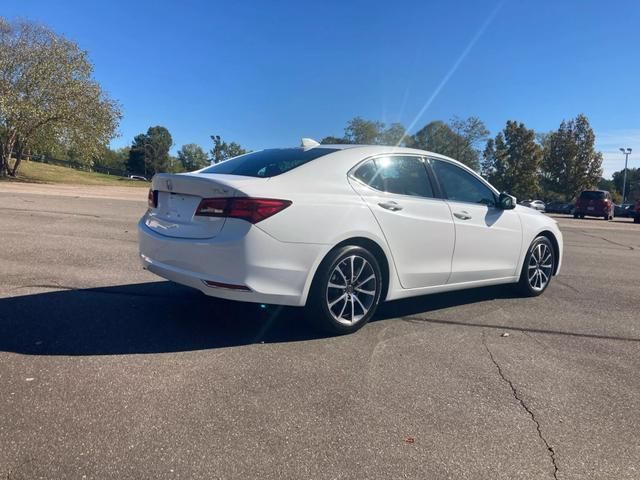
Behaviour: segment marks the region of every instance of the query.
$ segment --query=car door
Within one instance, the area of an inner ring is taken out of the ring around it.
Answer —
[[[522,243],[522,229],[519,215],[513,210],[504,210],[497,207],[497,195],[480,177],[468,170],[454,163],[440,159],[429,159],[433,173],[450,208],[455,226],[456,241],[452,264],[452,271],[448,283],[459,283],[506,278],[516,276]]]
[[[443,199],[436,197],[429,172],[422,157],[406,155],[389,155],[369,159],[355,168],[350,174],[351,183],[367,204],[378,222],[387,241],[403,288],[408,289],[444,285],[449,278],[455,238],[455,229],[449,207]]]

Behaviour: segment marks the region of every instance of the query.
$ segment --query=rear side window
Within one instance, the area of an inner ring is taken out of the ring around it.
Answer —
[[[580,196],[581,199],[588,200],[600,200],[605,198],[605,192],[601,191],[583,191],[581,195]]]
[[[269,149],[250,153],[216,164],[204,169],[200,173],[226,174],[266,178],[276,176],[323,156],[337,151],[337,149],[331,148],[314,148],[306,150],[301,148],[290,148],[286,149]]]
[[[433,159],[435,160],[431,160],[434,172],[444,193],[449,200],[456,201],[482,204],[490,206],[495,206],[496,201],[494,193],[482,182],[477,178],[468,172],[459,167],[448,162]]]
[[[376,190],[390,193],[433,198],[434,194],[424,163],[420,158],[408,156],[388,156],[367,161],[354,172],[353,176]]]

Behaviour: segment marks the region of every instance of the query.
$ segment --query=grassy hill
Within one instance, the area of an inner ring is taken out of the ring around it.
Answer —
[[[17,177],[15,178],[0,179],[0,181],[37,183],[58,184],[93,185],[102,185],[140,187],[149,188],[149,182],[133,180],[113,175],[82,171],[70,168],[36,162],[23,161],[19,167]]]

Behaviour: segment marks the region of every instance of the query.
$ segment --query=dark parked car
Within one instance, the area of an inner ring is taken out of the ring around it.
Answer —
[[[634,214],[635,208],[634,204],[622,204],[620,205],[615,205],[615,216],[618,217],[625,217],[629,218],[630,217],[634,217]]]
[[[640,200],[638,200],[635,205],[635,209],[633,217],[634,219],[634,223],[640,223]]]
[[[614,217],[614,205],[609,192],[602,190],[587,190],[582,192],[576,203],[576,207],[574,213],[574,218],[583,218],[586,216],[601,217],[608,221]]]
[[[546,212],[549,213],[572,214],[574,209],[574,205],[570,203],[566,202],[561,202],[555,201],[557,202],[551,202],[546,204]]]

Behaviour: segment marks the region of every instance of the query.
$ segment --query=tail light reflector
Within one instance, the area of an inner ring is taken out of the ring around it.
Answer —
[[[251,289],[244,285],[232,284],[206,280],[202,280],[207,286],[215,288],[220,288],[232,290],[251,291]]]
[[[291,205],[292,202],[287,200],[256,198],[241,197],[237,198],[208,198],[202,199],[194,215],[198,216],[237,218],[242,219],[254,224],[259,222],[281,211]]]
[[[150,189],[148,193],[148,207],[151,208],[157,208],[158,200],[158,192],[159,191]]]

